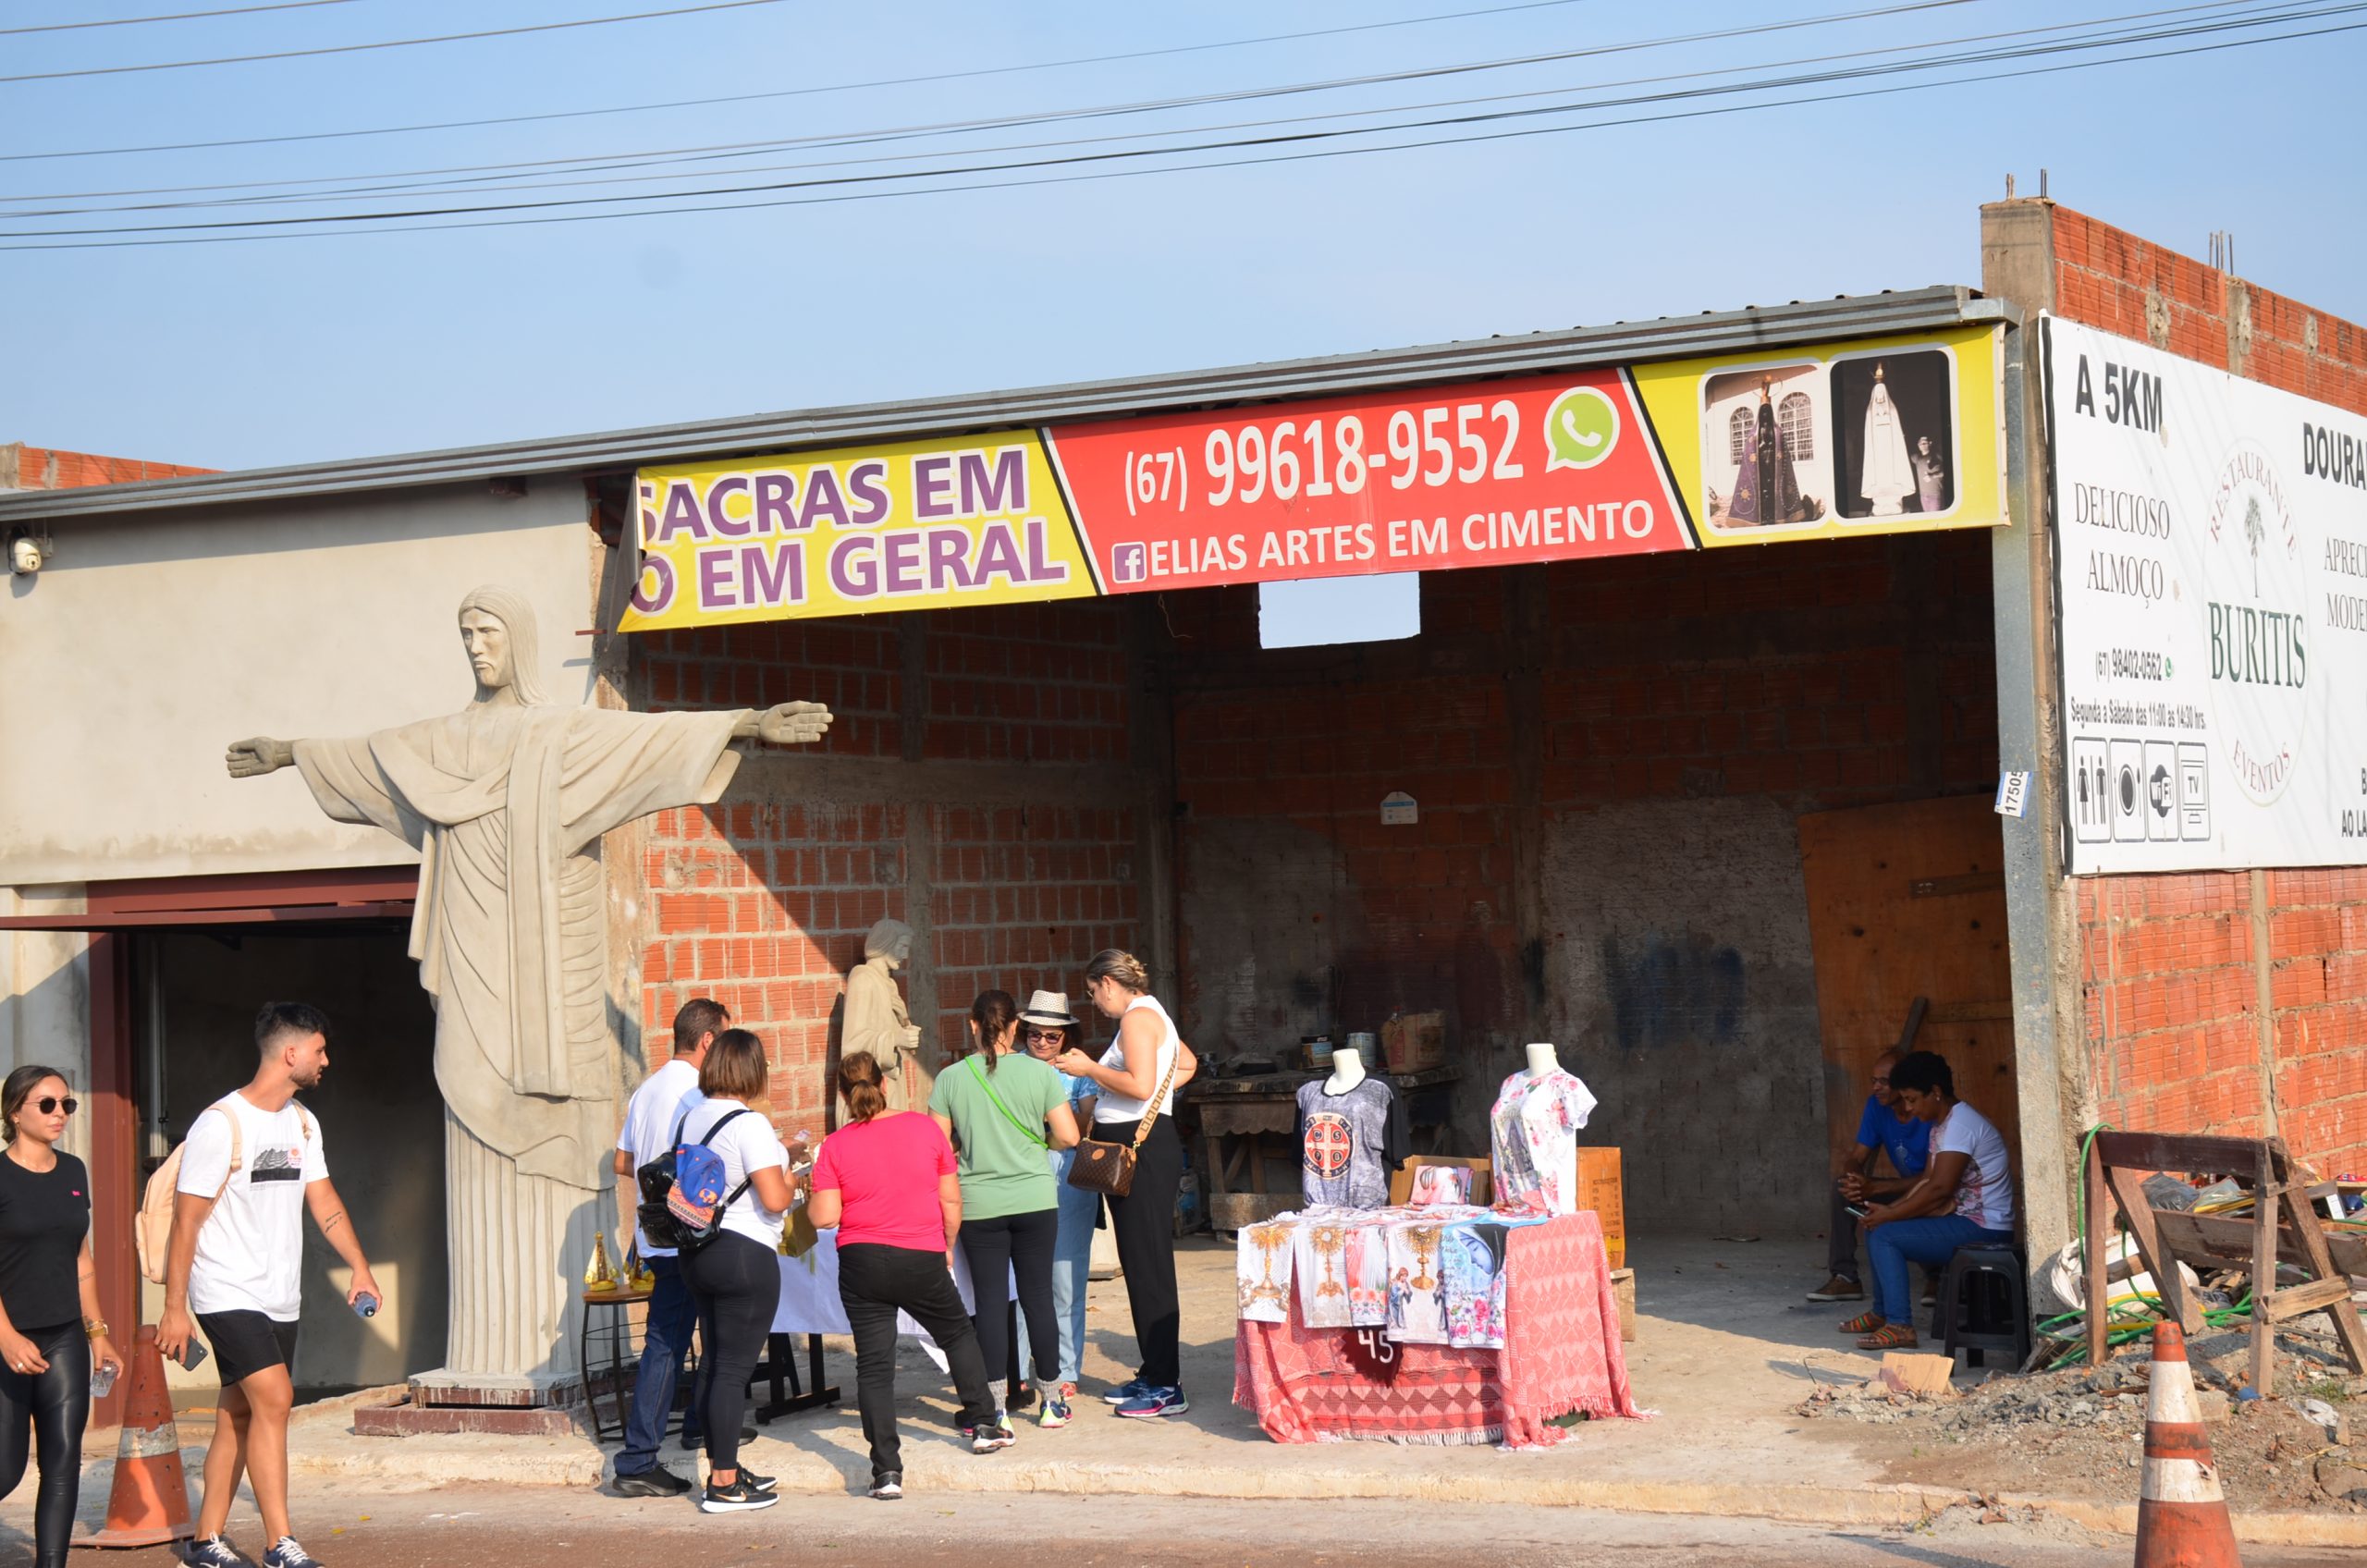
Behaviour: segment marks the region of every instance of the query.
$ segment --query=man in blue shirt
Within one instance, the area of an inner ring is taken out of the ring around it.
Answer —
[[[1858,1260],[1858,1229],[1849,1206],[1905,1192],[1922,1173],[1927,1162],[1930,1124],[1900,1114],[1890,1083],[1890,1072],[1900,1058],[1894,1049],[1876,1059],[1870,1095],[1862,1113],[1852,1153],[1835,1175],[1829,1221],[1829,1280],[1806,1298],[1814,1302],[1855,1301],[1864,1297]],[[1894,1175],[1873,1175],[1876,1154],[1886,1156]]]

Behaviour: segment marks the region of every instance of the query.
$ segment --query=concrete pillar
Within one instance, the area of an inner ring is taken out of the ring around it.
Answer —
[[[1993,579],[2001,768],[2033,773],[2031,803],[2024,818],[2003,818],[2026,1234],[2033,1262],[2072,1239],[2079,1134],[2095,1118],[2080,1022],[2076,891],[2065,873],[2065,759],[2054,630],[2055,611],[2039,315],[2054,306],[2055,269],[2053,203],[2024,199],[1986,205],[1981,213],[1982,290],[2014,306],[2020,320],[2005,333],[2005,388],[2010,523],[1993,532]]]

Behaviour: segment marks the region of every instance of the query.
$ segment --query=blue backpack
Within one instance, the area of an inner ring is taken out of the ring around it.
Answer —
[[[700,1142],[683,1143],[689,1112],[678,1123],[671,1148],[637,1172],[644,1197],[640,1208],[641,1224],[656,1243],[674,1246],[685,1256],[702,1249],[720,1233],[723,1212],[748,1190],[750,1182],[744,1179],[726,1195],[728,1175],[723,1158],[707,1145],[722,1128],[748,1110],[740,1107],[717,1121]],[[662,1201],[650,1201],[662,1191]]]

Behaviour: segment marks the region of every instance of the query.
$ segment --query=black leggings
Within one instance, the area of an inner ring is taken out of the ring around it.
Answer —
[[[1173,1221],[1183,1167],[1183,1149],[1170,1117],[1160,1116],[1141,1146],[1129,1196],[1109,1198],[1111,1227],[1128,1296],[1140,1359],[1138,1377],[1143,1382],[1160,1387],[1180,1387],[1180,1309],[1174,1261]],[[1138,1122],[1098,1123],[1091,1135],[1099,1140],[1131,1144]]]
[[[974,1319],[988,1383],[1005,1380],[1011,1373],[1011,1301],[1005,1280],[1015,1277],[1018,1300],[1027,1322],[1035,1366],[1059,1368],[1059,1323],[1053,1307],[1052,1275],[1059,1220],[1057,1207],[1033,1212],[963,1221],[958,1240],[969,1268],[975,1305]]]
[[[699,1402],[705,1421],[706,1451],[711,1470],[736,1470],[749,1381],[764,1350],[779,1304],[780,1280],[778,1250],[728,1231],[685,1260],[684,1273],[697,1302],[702,1343]]]
[[[77,1513],[81,1443],[90,1411],[91,1359],[84,1326],[78,1320],[56,1326],[18,1329],[48,1363],[47,1370],[32,1375],[0,1368],[0,1498],[12,1493],[25,1473],[30,1441],[37,1451],[41,1479],[35,1513],[36,1568],[64,1568]]]

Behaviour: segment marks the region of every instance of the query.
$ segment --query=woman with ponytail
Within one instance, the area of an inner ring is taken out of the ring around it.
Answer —
[[[99,1312],[91,1243],[89,1182],[82,1161],[55,1147],[78,1105],[62,1074],[45,1067],[21,1066],[0,1087],[6,1146],[0,1153],[0,1497],[13,1491],[24,1475],[30,1450],[37,1450],[41,1478],[34,1522],[36,1568],[64,1568],[77,1513],[81,1442],[89,1416],[93,1369],[123,1366]]]
[[[887,1501],[902,1496],[901,1440],[896,1422],[894,1380],[898,1312],[910,1313],[947,1356],[974,1452],[986,1454],[1012,1444],[1012,1433],[997,1417],[975,1331],[953,1282],[948,1255],[961,1231],[963,1206],[955,1156],[946,1135],[927,1114],[889,1109],[880,1066],[870,1052],[855,1051],[843,1057],[837,1080],[850,1120],[823,1141],[812,1176],[808,1215],[818,1229],[836,1229],[840,1296],[856,1347],[859,1409],[872,1463],[871,1496]]]

